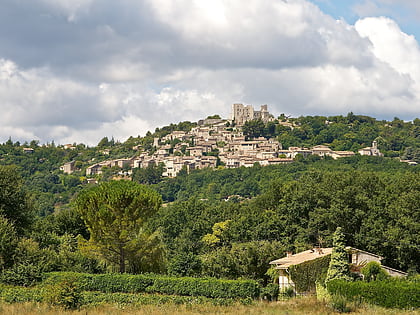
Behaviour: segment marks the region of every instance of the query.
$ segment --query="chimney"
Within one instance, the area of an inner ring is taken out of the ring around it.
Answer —
[[[290,251],[287,251],[286,253],[286,257],[290,257],[294,254]]]

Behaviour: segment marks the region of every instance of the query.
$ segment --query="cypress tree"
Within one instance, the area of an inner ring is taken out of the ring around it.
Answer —
[[[350,271],[349,270],[348,255],[345,248],[345,237],[341,227],[338,227],[333,235],[333,248],[329,268],[327,272],[327,276],[325,282],[328,282],[334,279],[352,280],[349,275]]]

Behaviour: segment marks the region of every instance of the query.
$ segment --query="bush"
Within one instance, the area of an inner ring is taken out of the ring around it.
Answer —
[[[46,284],[43,291],[43,301],[51,305],[61,307],[65,309],[75,309],[79,308],[82,303],[82,292],[77,279],[74,275],[69,274],[62,278],[59,282],[54,283]]]
[[[185,304],[189,305],[209,303],[215,305],[231,305],[235,303],[235,300],[231,299],[213,299],[202,297],[179,296],[147,294],[118,293],[88,292],[83,292],[83,300],[86,305],[114,304],[125,305],[131,304],[144,305],[160,305],[169,303],[174,304]]]
[[[352,311],[350,307],[348,306],[348,302],[346,298],[340,295],[333,295],[331,298],[330,302],[329,304],[332,309],[340,313],[347,313]]]
[[[391,280],[364,282],[364,281],[349,282],[341,280],[335,280],[331,281],[327,284],[327,288],[330,293],[334,295],[340,295],[348,299],[356,302],[361,301],[389,308],[416,308],[420,307],[420,287],[416,281],[412,281],[401,279],[389,279]]]
[[[284,288],[279,292],[280,293],[278,294],[284,298],[290,298],[294,296],[295,296],[295,292],[293,287],[292,286],[288,286],[290,287]]]
[[[198,296],[203,296],[213,298],[255,298],[259,296],[259,286],[257,282],[252,280],[225,280],[210,278],[173,277],[151,274],[132,275],[124,274],[103,274],[99,275],[71,273],[55,272],[46,275],[48,283],[54,283],[59,281],[64,277],[69,274],[73,275],[76,279],[80,288],[85,291],[97,291],[109,293],[117,292],[134,293],[148,292],[149,293],[157,293],[173,295]]]
[[[18,263],[11,268],[4,270],[0,275],[0,282],[7,284],[20,286],[24,286],[26,287],[31,286],[38,282],[42,281],[42,275],[41,266],[32,264],[31,263],[25,264]]]
[[[380,263],[379,263],[375,261],[372,261],[368,263],[361,269],[361,273],[363,274],[363,279],[368,282],[378,280],[384,280],[390,277],[390,275],[381,267]]]
[[[38,288],[15,287],[14,287],[2,287],[0,290],[0,297],[4,302],[11,303],[33,302],[42,302],[43,298],[41,290]]]
[[[261,289],[260,298],[264,300],[272,301],[276,301],[278,297],[279,293],[279,286],[278,284],[270,283],[265,287]]]
[[[255,298],[259,296],[259,288],[256,281],[248,280],[224,280],[209,278],[190,278],[186,277],[182,278],[168,277],[156,277],[152,286],[147,288],[147,292],[169,294],[181,295],[202,296],[214,298],[246,298],[248,297]]]

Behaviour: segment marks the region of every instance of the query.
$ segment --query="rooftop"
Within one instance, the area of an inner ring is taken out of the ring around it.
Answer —
[[[286,269],[292,265],[296,265],[322,257],[329,255],[332,253],[332,248],[313,248],[315,249],[308,250],[279,259],[270,262],[270,264],[275,265],[276,265],[275,269]]]

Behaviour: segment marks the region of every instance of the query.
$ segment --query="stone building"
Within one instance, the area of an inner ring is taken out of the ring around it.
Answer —
[[[243,125],[247,121],[253,120],[260,119],[264,122],[268,122],[273,116],[268,112],[268,105],[261,105],[260,111],[255,111],[252,105],[248,105],[244,106],[243,104],[233,104],[232,107],[231,120],[237,125]]]

